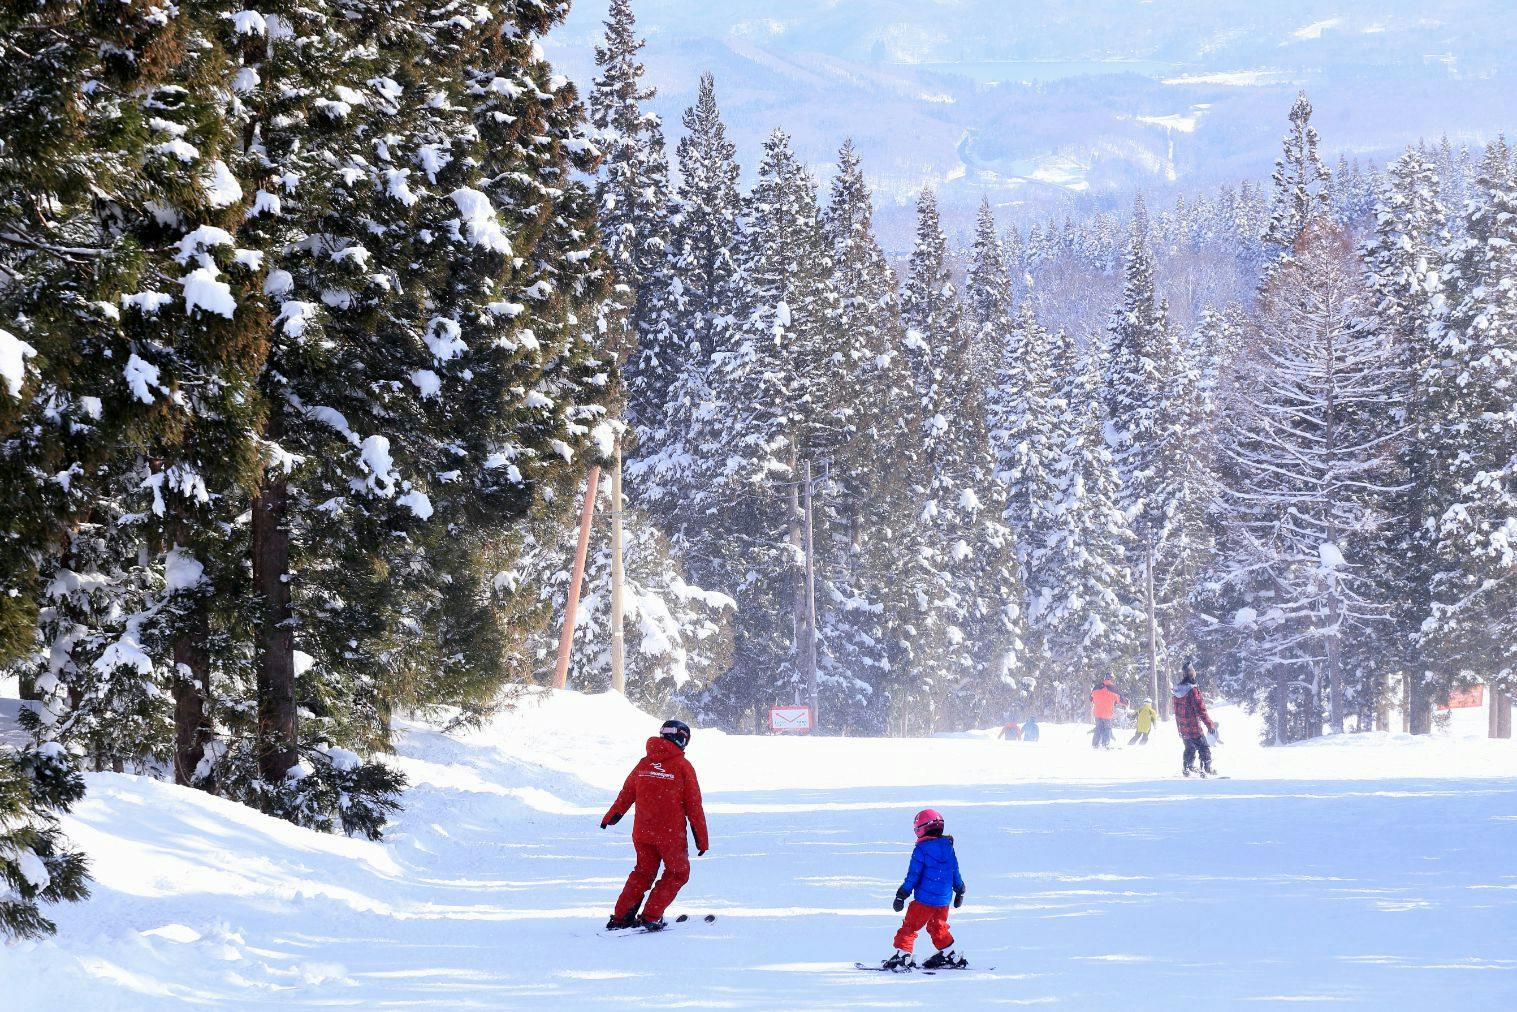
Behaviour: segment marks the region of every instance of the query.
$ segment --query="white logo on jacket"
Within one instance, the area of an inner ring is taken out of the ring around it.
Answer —
[[[665,771],[660,762],[649,762],[649,769],[644,771],[641,775],[664,779],[675,779],[675,775]]]

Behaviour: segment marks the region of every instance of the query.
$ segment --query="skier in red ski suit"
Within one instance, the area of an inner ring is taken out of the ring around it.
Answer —
[[[606,928],[610,930],[640,926],[649,931],[664,928],[663,914],[690,876],[686,829],[687,820],[700,856],[710,848],[700,789],[694,769],[683,754],[691,735],[688,725],[674,719],[664,723],[659,735],[648,739],[646,756],[630,772],[622,789],[601,822],[601,828],[616,824],[635,804],[636,814],[632,835],[637,859]],[[653,889],[639,915],[639,907],[652,885]],[[661,862],[664,873],[654,886]]]

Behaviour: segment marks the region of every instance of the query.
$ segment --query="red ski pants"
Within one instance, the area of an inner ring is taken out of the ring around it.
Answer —
[[[954,939],[948,924],[949,906],[929,906],[913,900],[908,906],[901,926],[894,938],[895,948],[912,953],[917,934],[925,927],[935,946],[941,950],[952,946]]]
[[[616,904],[615,913],[618,917],[624,917],[637,911],[640,902],[653,884],[662,862],[663,872],[642,910],[641,916],[650,920],[658,920],[690,877],[690,866],[686,840],[682,837],[677,843],[656,843],[635,842],[636,863]]]

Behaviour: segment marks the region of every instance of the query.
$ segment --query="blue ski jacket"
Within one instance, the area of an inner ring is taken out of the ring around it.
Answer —
[[[928,906],[948,906],[955,892],[964,892],[965,885],[961,877],[952,837],[927,837],[919,841],[914,848],[906,877],[899,891],[902,896],[914,894],[915,901]]]

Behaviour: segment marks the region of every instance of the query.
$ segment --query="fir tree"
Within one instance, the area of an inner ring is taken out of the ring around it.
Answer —
[[[1051,356],[1060,414],[1056,430],[1065,440],[1053,477],[1057,491],[1046,539],[1033,556],[1037,590],[1029,619],[1048,644],[1049,659],[1059,672],[1061,694],[1054,702],[1071,716],[1086,697],[1082,684],[1093,675],[1111,674],[1124,679],[1136,645],[1130,567],[1133,535],[1118,502],[1119,486],[1115,465],[1105,439],[1098,378],[1094,366],[1066,332],[1055,336]]]
[[[54,933],[55,926],[42,911],[41,904],[83,900],[88,894],[87,864],[82,855],[70,850],[59,828],[59,818],[84,796],[84,781],[69,763],[66,752],[56,743],[46,743],[38,747],[19,750],[0,745],[0,886],[0,935],[10,939],[38,939]]]
[[[1376,577],[1380,596],[1392,608],[1381,654],[1392,661],[1386,672],[1399,670],[1408,691],[1400,703],[1413,733],[1430,731],[1432,674],[1438,666],[1421,629],[1433,612],[1433,583],[1440,568],[1433,518],[1447,499],[1440,486],[1448,478],[1436,453],[1436,435],[1446,420],[1432,400],[1428,384],[1438,355],[1436,342],[1448,237],[1437,169],[1424,153],[1411,147],[1392,165],[1376,216],[1376,232],[1364,255],[1379,325],[1395,356],[1403,438],[1396,443],[1396,490],[1390,497],[1377,545]],[[1382,687],[1375,702],[1385,703]]]
[[[1383,496],[1392,491],[1391,446],[1398,433],[1382,424],[1386,405],[1396,406],[1390,347],[1374,330],[1360,263],[1342,232],[1324,220],[1309,227],[1292,254],[1268,280],[1261,295],[1259,339],[1229,414],[1235,481],[1227,491],[1231,577],[1252,596],[1234,621],[1255,639],[1254,655],[1266,661],[1251,674],[1267,681],[1246,686],[1250,693],[1272,687],[1273,732],[1278,740],[1321,734],[1325,691],[1330,725],[1339,732],[1361,686],[1346,684],[1346,672],[1356,667],[1344,650],[1352,632],[1384,619],[1384,608],[1371,592],[1372,540]]]
[[[872,689],[852,710],[847,727],[878,732],[887,726],[889,703],[915,664],[914,634],[924,614],[912,561],[922,545],[918,494],[924,483],[919,440],[919,409],[906,356],[895,275],[875,237],[873,200],[852,142],[842,147],[824,221],[837,277],[843,281],[834,329],[838,353],[828,364],[835,377],[831,416],[847,435],[830,453],[831,481],[832,544],[842,549],[824,565],[819,603],[823,661],[837,686],[846,672]]]
[[[638,36],[630,0],[611,0],[602,44],[596,47],[595,60],[599,73],[589,97],[594,140],[603,154],[595,191],[602,242],[618,284],[609,306],[612,327],[626,331],[628,410],[634,426],[648,437],[661,427],[663,410],[687,354],[678,306],[666,303],[679,293],[669,291],[670,233],[670,193],[662,121],[644,108],[657,94],[643,83],[644,69],[637,56],[646,42]]]
[[[1511,693],[1517,663],[1509,628],[1515,602],[1513,536],[1517,529],[1517,402],[1513,392],[1513,363],[1517,361],[1517,313],[1512,300],[1512,279],[1517,276],[1517,181],[1510,148],[1501,139],[1487,147],[1464,218],[1463,237],[1452,253],[1442,284],[1447,297],[1447,314],[1434,329],[1435,345],[1423,379],[1428,392],[1428,440],[1439,500],[1427,519],[1435,525],[1440,566],[1434,580],[1434,609],[1431,629],[1458,678],[1482,675],[1499,691]],[[1417,721],[1423,720],[1419,699]]]
[[[1273,176],[1274,196],[1265,242],[1277,251],[1289,253],[1314,219],[1327,214],[1330,200],[1331,175],[1318,154],[1319,139],[1316,129],[1311,124],[1312,106],[1304,91],[1299,93],[1290,114],[1290,128],[1285,137],[1282,157],[1277,160]]]
[[[1123,299],[1110,324],[1104,383],[1104,397],[1121,490],[1119,500],[1135,535],[1134,580],[1143,588],[1141,597],[1156,626],[1153,679],[1164,663],[1165,646],[1182,639],[1194,580],[1207,552],[1203,511],[1206,505],[1207,479],[1192,441],[1198,429],[1197,378],[1168,320],[1167,306],[1156,295],[1147,213],[1140,198],[1135,208],[1126,263]]]

